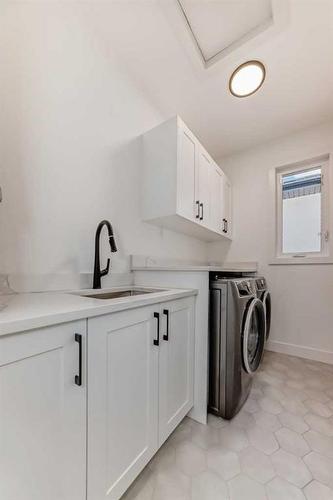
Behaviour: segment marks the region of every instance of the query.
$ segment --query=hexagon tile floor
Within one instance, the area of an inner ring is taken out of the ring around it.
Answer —
[[[256,374],[250,396],[240,413],[230,423],[210,415],[207,427],[186,418],[174,432],[123,497],[123,500],[325,500],[333,500],[333,366],[289,356],[267,352],[261,370]]]

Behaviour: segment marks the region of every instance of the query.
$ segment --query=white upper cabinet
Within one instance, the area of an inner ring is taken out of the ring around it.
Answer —
[[[223,183],[224,175],[221,169],[217,165],[213,164],[210,169],[209,181],[210,193],[210,197],[213,202],[211,203],[210,220],[211,228],[215,231],[219,233],[223,233],[224,226],[223,219],[223,212],[224,196]]]
[[[196,196],[197,214],[197,218],[202,226],[209,228],[211,224],[210,223],[210,206],[211,202],[210,189],[210,171],[213,165],[213,161],[203,147],[199,145],[198,150],[197,172],[196,179]]]
[[[196,162],[198,145],[196,140],[192,133],[184,127],[178,127],[178,162],[180,166],[178,173],[178,179],[179,185],[177,205],[180,214],[189,219],[193,220],[195,216],[194,213],[194,202],[196,186]]]
[[[208,241],[218,240],[221,236],[230,236],[225,232],[226,224],[223,220],[223,214],[225,209],[223,200],[224,186],[222,182],[222,172],[208,153],[193,134],[179,117],[174,117],[143,135],[142,215],[145,221],[199,238]],[[228,217],[230,228],[231,224],[229,209]]]
[[[223,231],[224,235],[228,238],[232,238],[232,188],[230,182],[224,173],[222,173],[222,213]]]

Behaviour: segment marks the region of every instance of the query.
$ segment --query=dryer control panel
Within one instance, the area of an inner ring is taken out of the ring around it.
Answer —
[[[262,291],[266,290],[267,288],[266,282],[265,278],[257,278],[256,281],[256,286],[257,290]]]
[[[244,296],[253,295],[253,291],[251,287],[251,283],[249,280],[245,280],[236,284],[238,291],[238,292],[240,296]]]

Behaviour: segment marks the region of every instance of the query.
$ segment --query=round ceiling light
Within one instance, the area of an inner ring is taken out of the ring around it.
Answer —
[[[265,79],[266,73],[264,65],[260,61],[252,60],[244,63],[237,67],[235,71],[232,74],[229,81],[229,87],[230,91],[234,96],[239,97],[246,97],[251,95],[257,91],[262,85]]]

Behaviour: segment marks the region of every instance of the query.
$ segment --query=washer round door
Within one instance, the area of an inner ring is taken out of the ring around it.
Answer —
[[[263,303],[260,299],[256,298],[251,301],[246,311],[242,338],[243,346],[242,353],[243,351],[243,362],[244,368],[249,374],[253,373],[258,369],[263,354],[266,336],[266,328],[265,311]]]
[[[264,308],[265,313],[266,327],[266,341],[269,337],[271,324],[271,297],[270,293],[266,291],[263,296],[262,300]]]

